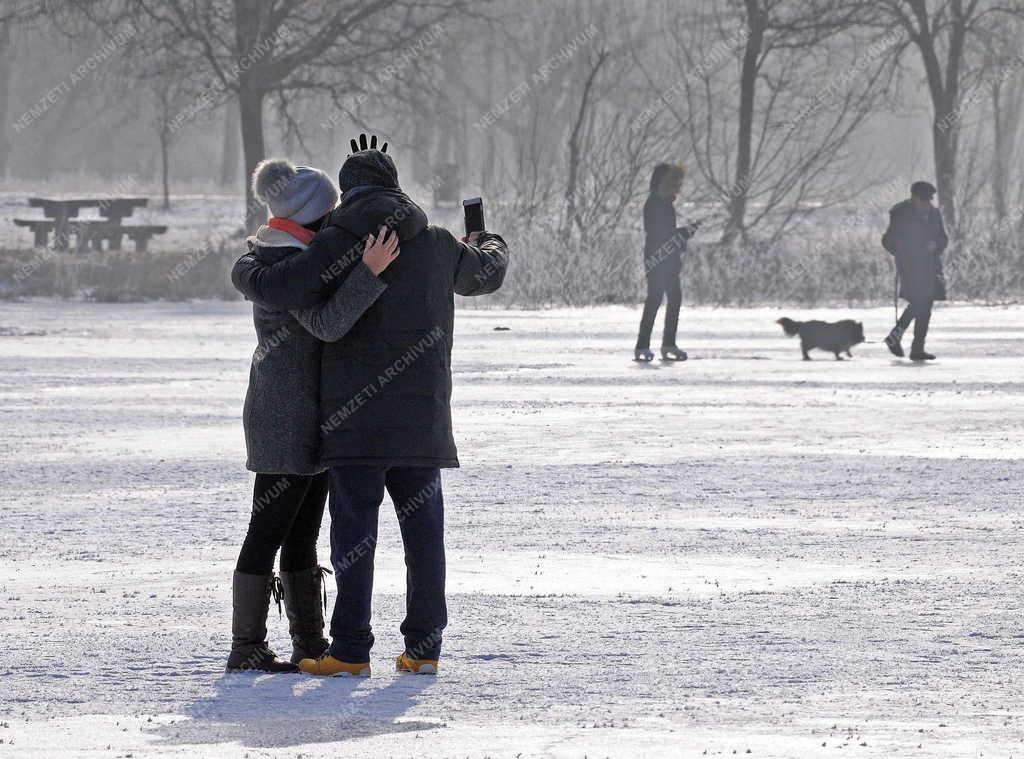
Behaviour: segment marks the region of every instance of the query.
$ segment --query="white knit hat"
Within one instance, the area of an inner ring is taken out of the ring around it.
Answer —
[[[274,217],[285,218],[300,224],[307,224],[316,220],[328,213],[336,206],[339,199],[339,191],[329,177],[322,171],[307,166],[296,166],[284,159],[270,159],[259,162],[253,173],[252,186],[255,196],[269,208]]]

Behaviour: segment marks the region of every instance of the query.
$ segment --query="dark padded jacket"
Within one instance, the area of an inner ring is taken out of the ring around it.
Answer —
[[[900,279],[899,295],[911,302],[923,302],[937,300],[945,300],[947,296],[941,256],[948,244],[948,238],[939,209],[933,207],[922,213],[915,208],[909,199],[891,207],[889,225],[882,239],[883,247],[894,256]]]
[[[251,300],[284,309],[306,308],[328,299],[360,261],[365,239],[384,225],[399,232],[400,255],[381,276],[388,287],[342,339],[323,347],[320,378],[321,458],[325,466],[363,465],[386,466],[455,467],[459,464],[451,426],[451,357],[454,315],[454,295],[481,295],[496,291],[502,283],[508,262],[507,246],[498,235],[483,234],[475,246],[460,242],[449,231],[428,225],[426,214],[399,189],[365,188],[346,195],[325,226],[304,251],[271,266],[251,254],[241,257],[232,271],[233,284]]]
[[[693,225],[681,228],[676,227],[676,213],[672,202],[652,192],[645,203],[643,211],[645,238],[644,254],[645,274],[648,278],[661,278],[680,275],[682,255],[687,249],[688,241],[695,231]]]

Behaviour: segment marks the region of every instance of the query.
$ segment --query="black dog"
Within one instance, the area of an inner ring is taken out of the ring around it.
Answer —
[[[853,346],[865,342],[863,324],[852,320],[844,320],[833,323],[818,321],[797,322],[785,317],[776,321],[781,325],[788,336],[800,335],[803,360],[811,360],[808,351],[817,348],[834,353],[836,360],[843,360],[840,354],[845,352],[847,356],[853,357],[849,349]]]

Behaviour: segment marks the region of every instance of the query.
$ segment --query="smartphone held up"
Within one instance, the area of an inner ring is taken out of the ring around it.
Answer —
[[[483,211],[482,198],[478,197],[469,199],[463,201],[466,235],[467,237],[475,232],[480,232],[484,230],[484,216]]]

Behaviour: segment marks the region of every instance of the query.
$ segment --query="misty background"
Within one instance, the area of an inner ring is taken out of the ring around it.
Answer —
[[[1024,2],[973,0],[792,0],[510,1],[291,0],[11,2],[0,3],[0,292],[7,297],[51,293],[109,300],[234,296],[225,272],[244,247],[243,234],[267,215],[248,193],[246,177],[258,160],[276,155],[337,173],[353,136],[366,130],[389,142],[403,184],[438,223],[461,229],[460,197],[484,196],[488,226],[509,240],[514,262],[499,302],[523,306],[639,301],[642,291],[642,207],[653,165],[681,161],[689,170],[677,207],[681,221],[706,219],[683,264],[684,297],[690,303],[883,302],[892,295],[892,263],[879,244],[890,206],[906,197],[912,180],[932,180],[954,243],[945,259],[953,299],[1015,300],[1024,288],[1024,263],[1017,243],[1024,225],[1020,122],[1024,101]],[[151,200],[133,219],[169,226],[146,251],[39,252],[13,218],[33,218],[27,197],[144,196]]]

